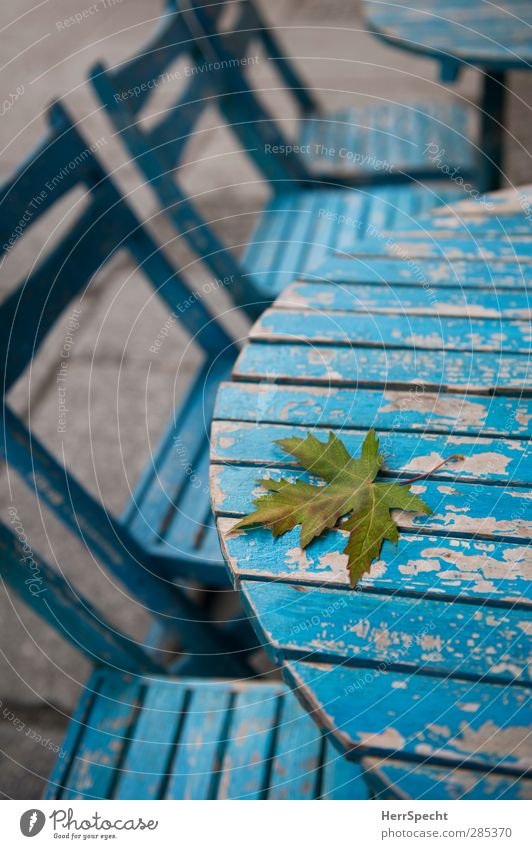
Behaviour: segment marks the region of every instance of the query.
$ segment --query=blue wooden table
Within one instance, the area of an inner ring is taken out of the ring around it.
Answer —
[[[255,325],[234,367],[232,381],[222,385],[217,398],[211,448],[211,493],[224,555],[260,639],[305,707],[350,759],[362,760],[396,796],[506,798],[532,795],[532,749],[525,739],[530,725],[531,550],[532,504],[530,337],[529,265],[503,257],[487,261],[459,248],[470,239],[469,228],[486,226],[495,241],[500,228],[521,231],[527,213],[517,196],[503,195],[489,214],[468,202],[424,222],[434,230],[424,242],[419,233],[403,234],[404,245],[411,246],[414,260],[376,254],[359,258],[334,257],[317,273],[292,283]],[[302,552],[297,528],[274,540],[267,528],[230,533],[238,518],[251,511],[263,477],[312,480],[274,440],[311,431],[324,441],[330,429],[342,438],[350,452],[358,452],[369,427],[376,428],[385,457],[384,478],[410,477],[431,470],[442,457],[460,452],[466,459],[438,470],[412,486],[432,507],[433,515],[395,514],[402,532],[397,548],[385,542],[380,559],[352,592],[348,587],[343,531],[329,531]],[[450,218],[454,248],[426,257],[419,246],[437,244],[442,220]]]
[[[505,98],[508,88],[507,71],[515,69],[530,70],[532,66],[532,4],[527,0],[507,0],[503,3],[493,3],[488,0],[450,0],[444,4],[439,0],[406,0],[400,3],[393,0],[365,0],[363,7],[365,22],[372,33],[395,46],[435,58],[440,62],[443,81],[453,81],[464,67],[474,67],[483,73],[483,87],[481,103],[481,119],[480,146],[483,153],[484,173],[482,189],[493,189],[500,185],[502,173],[502,153]],[[445,151],[441,157],[444,164],[446,157]]]

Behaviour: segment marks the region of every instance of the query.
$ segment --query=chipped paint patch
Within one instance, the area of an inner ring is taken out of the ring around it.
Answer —
[[[405,738],[395,728],[389,728],[379,733],[368,733],[360,731],[358,737],[362,743],[372,747],[376,746],[396,751],[401,751],[405,746]]]
[[[453,469],[455,468],[461,472],[473,475],[477,477],[485,477],[489,475],[507,476],[507,466],[512,462],[512,458],[496,452],[486,452],[477,453],[453,464]],[[425,471],[434,467],[445,459],[437,452],[431,452],[431,454],[418,456],[411,459],[405,468],[410,471]],[[463,442],[458,439],[449,439],[449,443],[463,445]]]

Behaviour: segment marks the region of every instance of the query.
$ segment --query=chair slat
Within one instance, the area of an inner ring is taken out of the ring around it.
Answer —
[[[72,753],[71,766],[66,778],[63,791],[58,796],[63,800],[90,798],[97,799],[111,798],[111,794],[118,775],[117,771],[124,751],[124,744],[130,735],[139,709],[141,691],[139,682],[118,676],[114,677],[106,676],[102,682],[102,687],[87,720],[87,724],[75,753]]]
[[[272,761],[267,798],[271,800],[306,800],[316,798],[319,770],[323,753],[323,738],[317,726],[294,698],[284,698],[282,703],[275,748],[275,754]]]
[[[273,752],[275,730],[279,707],[279,689],[272,686],[259,690],[246,690],[238,693],[233,710],[221,767],[218,794],[218,799],[262,799],[267,790],[271,756]]]
[[[362,108],[352,107],[321,116],[308,117],[300,134],[299,142],[303,147],[309,146],[309,153],[316,171],[344,175],[362,174],[373,171],[378,175],[391,179],[402,172],[416,173],[418,179],[444,179],[447,174],[436,169],[430,155],[431,145],[446,148],[446,161],[451,171],[454,166],[450,163],[460,163],[461,176],[467,181],[467,173],[472,174],[476,166],[476,147],[471,143],[470,110],[461,104],[440,102],[436,105],[416,101],[401,103],[388,102],[368,103]]]
[[[325,798],[368,798],[360,767],[345,760],[323,737],[316,724],[298,704],[284,683],[249,683],[215,679],[142,677],[135,681],[101,670],[92,675],[81,703],[69,728],[64,744],[65,753],[48,788],[47,798],[168,798],[185,800],[222,798],[313,799],[319,795]]]
[[[366,800],[370,798],[368,785],[363,768],[359,765],[348,761],[344,756],[339,754],[330,742],[326,739],[324,765],[322,775],[322,782],[320,798],[327,800]]]
[[[166,544],[180,550],[188,550],[202,560],[204,555],[201,551],[201,542],[206,529],[205,522],[210,513],[209,472],[209,443],[207,437],[201,449],[194,459],[190,479],[176,504],[174,513],[164,533]]]
[[[148,688],[140,713],[127,746],[126,756],[120,767],[117,781],[112,795],[119,799],[161,799],[162,788],[174,752],[177,732],[185,708],[186,688],[174,682],[166,685],[162,682],[157,686]]]
[[[179,738],[176,757],[171,766],[171,771],[165,798],[188,800],[211,799],[215,790],[219,757],[223,749],[224,741],[224,733],[227,729],[230,715],[232,695],[230,685],[223,687],[208,684],[193,689],[182,732]]]
[[[101,668],[93,670],[84,688],[71,718],[56,761],[49,778],[43,798],[48,799],[55,799],[60,798],[71,763],[73,754],[76,750],[86,727],[88,718],[101,687],[102,672]]]
[[[205,447],[217,390],[220,380],[229,374],[233,357],[222,357],[213,364],[209,362],[198,374],[185,398],[176,411],[154,455],[154,462],[147,467],[121,520],[140,543],[150,547],[160,547],[165,538],[169,517],[175,514],[180,492],[191,488],[193,484],[190,480],[192,473],[197,477],[196,459]]]

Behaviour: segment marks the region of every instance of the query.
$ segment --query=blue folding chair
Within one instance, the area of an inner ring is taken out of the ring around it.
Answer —
[[[314,719],[302,709],[287,687],[277,681],[251,682],[165,675],[158,661],[126,635],[111,626],[73,586],[33,550],[29,558],[23,539],[0,523],[0,577],[39,615],[88,658],[94,667],[70,723],[46,791],[46,799],[226,799],[275,800],[399,798],[436,799],[459,798],[516,798],[523,789],[511,776],[495,776],[401,762],[364,759],[360,765],[344,759],[320,731]]]
[[[222,107],[231,123],[240,124],[244,115],[246,136],[260,144],[263,161],[272,153],[267,146],[276,143],[281,146],[279,152],[296,180],[339,180],[342,184],[369,185],[414,179],[421,181],[444,179],[455,169],[466,179],[474,178],[478,169],[477,149],[471,138],[473,119],[472,110],[460,103],[433,103],[421,102],[403,103],[383,102],[360,108],[350,107],[329,115],[321,111],[314,96],[308,89],[251,0],[240,0],[235,6],[240,11],[228,37],[217,28],[221,15],[214,16],[201,0],[174,0],[208,68],[213,69],[212,82],[223,101]],[[301,122],[294,145],[260,102],[246,76],[250,46],[258,41],[274,65],[300,116]],[[442,158],[449,169],[437,167]],[[438,150],[441,154],[439,159],[434,155]]]
[[[404,227],[424,211],[449,200],[457,200],[465,193],[459,185],[436,179],[444,175],[437,168],[430,171],[431,185],[413,181],[400,172],[384,175],[380,186],[365,178],[348,181],[322,177],[309,171],[305,158],[294,153],[286,155],[288,141],[246,83],[238,57],[257,38],[273,54],[281,76],[303,110],[310,114],[314,108],[312,99],[289,62],[281,56],[272,34],[262,22],[251,2],[229,5],[243,11],[230,36],[222,41],[214,31],[227,3],[181,12],[171,0],[158,33],[138,56],[110,70],[100,63],[91,71],[92,83],[122,141],[176,229],[219,278],[231,277],[239,284],[229,287],[230,296],[254,318],[297,275],[310,273],[331,253],[371,232]],[[194,206],[180,184],[179,171],[185,154],[193,144],[198,123],[207,108],[216,107],[243,151],[274,191],[239,261],[229,247],[222,244]],[[155,91],[170,80],[170,67],[178,58],[189,63],[186,67],[200,69],[185,75],[187,82],[174,104],[146,126],[142,119]],[[203,38],[196,34],[201,24],[214,34]],[[416,144],[430,137],[416,131]],[[405,145],[411,145],[410,130],[405,136]],[[445,121],[434,120],[434,127],[444,126]],[[303,125],[307,128],[313,125],[309,118]],[[426,175],[425,165],[417,177]]]
[[[218,381],[228,374],[237,351],[232,339],[182,279],[131,210],[62,106],[56,103],[49,112],[50,130],[44,141],[0,191],[0,246],[5,255],[38,220],[69,191],[84,185],[88,203],[61,241],[0,304],[0,359],[4,363],[2,435],[2,451],[7,463],[19,472],[27,484],[97,556],[107,559],[115,575],[144,603],[159,614],[162,631],[175,630],[174,617],[179,617],[179,638],[186,651],[220,653],[220,664],[225,653],[254,646],[252,631],[243,616],[223,629],[202,621],[206,615],[182,585],[188,581],[208,588],[228,586],[228,580],[211,514],[208,485],[209,427]],[[119,250],[127,252],[174,316],[203,352],[203,363],[183,401],[175,413],[153,461],[149,462],[122,517],[116,518],[78,482],[71,470],[64,467],[14,413],[5,399],[10,389],[32,362],[46,336],[71,301],[80,294]],[[233,672],[238,673],[247,664],[226,654]],[[36,202],[36,187],[45,187]],[[194,468],[194,480],[187,471]]]
[[[346,799],[369,798],[361,767],[347,762],[334,748],[283,684],[165,676],[162,666],[133,640],[109,624],[74,587],[35,552],[29,557],[22,540],[0,523],[0,577],[39,615],[88,658],[94,667],[70,723],[46,791],[46,798],[65,799]]]

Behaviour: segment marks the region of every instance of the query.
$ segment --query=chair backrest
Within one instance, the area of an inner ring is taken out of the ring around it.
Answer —
[[[10,509],[10,528],[0,522],[0,577],[33,611],[58,632],[77,649],[85,654],[92,663],[109,665],[121,670],[132,672],[153,672],[162,671],[163,667],[131,639],[109,624],[106,620],[64,577],[33,550],[29,544],[16,510]]]
[[[7,404],[6,396],[10,388],[29,365],[46,336],[72,299],[89,284],[93,276],[120,250],[126,250],[168,307],[176,321],[191,334],[210,362],[220,355],[231,356],[234,341],[207,310],[200,297],[189,288],[142,225],[100,164],[91,147],[78,131],[61,105],[55,104],[49,112],[50,130],[46,139],[28,160],[0,190],[0,250],[4,255],[19,242],[38,219],[67,192],[80,185],[85,186],[88,203],[60,241],[0,304],[0,359],[3,364],[3,413],[0,425],[1,451],[8,465],[17,470],[27,484],[77,537],[81,537],[96,557],[107,563],[112,573],[152,610],[160,615],[172,630],[179,632],[178,616],[190,613],[188,602],[182,592],[158,579],[145,565],[145,554],[121,523],[106,510],[47,449]],[[203,630],[199,621],[195,636],[202,644]],[[39,195],[36,187],[44,187]]]
[[[309,175],[305,169],[291,163],[292,156],[270,154],[267,159],[249,143],[263,141],[286,146],[288,140],[276,125],[271,115],[261,107],[245,80],[245,68],[255,58],[248,53],[255,44],[260,45],[284,82],[298,112],[303,115],[316,113],[318,108],[314,98],[293,66],[283,55],[274,35],[265,23],[252,0],[233,2],[222,0],[216,4],[204,6],[199,14],[193,5],[176,0],[169,0],[156,33],[134,58],[108,70],[101,64],[96,65],[91,75],[97,92],[102,95],[97,80],[103,71],[112,87],[114,103],[126,104],[129,116],[138,116],[160,86],[184,75],[190,80],[179,96],[173,108],[168,109],[164,118],[145,133],[152,147],[163,144],[165,161],[169,167],[177,167],[194,126],[216,95],[225,94],[238,82],[241,86],[236,90],[247,98],[235,107],[230,98],[216,98],[216,104],[226,116],[233,131],[241,141],[245,150],[266,178],[273,180],[307,179]],[[236,11],[236,19],[223,37],[218,37],[217,27],[226,12]],[[169,74],[168,67],[179,58],[187,58],[189,63],[184,70]],[[182,134],[176,134],[176,124],[182,128]],[[260,126],[253,126],[257,119]],[[208,35],[206,41],[203,27]]]
[[[237,99],[232,91],[233,77],[222,86],[217,79],[243,63],[230,57],[249,53],[250,45],[258,40],[271,53],[282,77],[293,92],[300,110],[308,112],[314,108],[314,102],[296,72],[282,56],[273,36],[265,25],[251,2],[236,5],[224,2],[204,8],[202,22],[214,32],[227,7],[238,8],[238,19],[223,40],[230,58],[211,61],[204,56],[187,24],[186,14],[171,0],[157,33],[136,57],[114,68],[107,68],[100,62],[91,70],[90,77],[96,92],[131,156],[158,197],[161,206],[193,250],[220,280],[230,280],[229,296],[253,318],[257,317],[267,304],[264,292],[254,281],[253,275],[247,271],[207,224],[175,178],[175,172],[205,110],[214,105],[238,140],[242,148],[275,189],[307,179],[308,174],[297,157],[265,152],[269,150],[286,150],[288,142],[247,85],[241,84]],[[176,100],[159,119],[145,128],[140,115],[158,88],[184,74],[186,83]],[[189,63],[184,70],[168,71],[173,62],[185,58]]]
[[[55,104],[50,111],[50,134],[10,180],[0,188],[0,256],[9,251],[38,219],[67,192],[82,183],[86,188],[90,199],[89,205],[55,250],[0,304],[0,359],[5,363],[4,388],[9,388],[26,367],[44,338],[66,306],[118,250],[126,250],[140,266],[160,296],[173,311],[193,293],[171,265],[130,208],[100,164],[89,144],[80,134],[61,105]],[[192,300],[185,313],[177,311],[176,316],[204,350],[213,356],[231,345],[231,340],[199,299]],[[42,187],[42,202],[36,201],[35,186]]]

